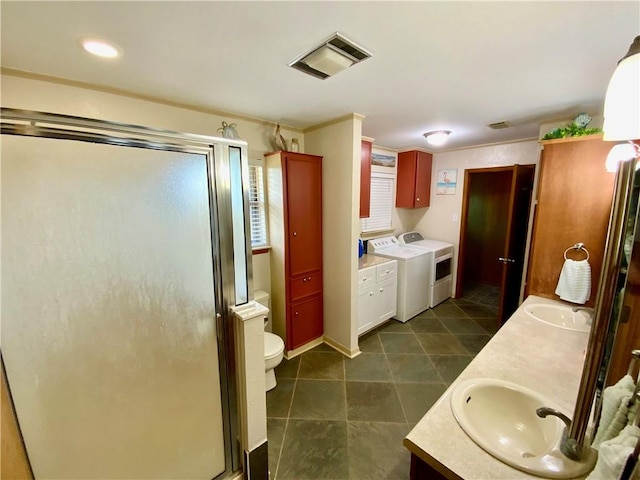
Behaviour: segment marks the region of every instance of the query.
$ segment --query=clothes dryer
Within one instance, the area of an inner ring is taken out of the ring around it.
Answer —
[[[452,293],[452,269],[454,248],[453,244],[436,240],[426,239],[418,232],[414,231],[404,233],[398,236],[399,243],[416,248],[419,248],[432,253],[431,259],[429,285],[430,283],[430,309],[451,297]]]

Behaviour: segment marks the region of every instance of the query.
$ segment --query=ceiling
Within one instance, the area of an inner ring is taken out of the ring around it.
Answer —
[[[540,124],[570,118],[582,112],[601,116],[606,85],[616,65],[640,30],[640,2],[587,1],[541,2],[349,2],[345,1],[247,2],[182,1],[33,2],[1,1],[1,67],[63,78],[276,122],[302,129],[354,112],[364,115],[363,134],[375,138],[375,144],[400,149],[419,147],[430,150],[421,134],[442,128],[453,132],[445,149],[537,137]],[[317,79],[287,66],[290,61],[337,31],[373,53],[373,57],[326,80]],[[89,56],[79,47],[78,38],[96,36],[116,43],[124,53],[117,60],[104,60]],[[493,131],[486,124],[508,120],[512,127]]]

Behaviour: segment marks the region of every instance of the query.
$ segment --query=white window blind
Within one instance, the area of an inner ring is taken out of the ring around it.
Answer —
[[[252,247],[266,246],[268,244],[267,233],[265,207],[264,182],[263,177],[263,166],[249,165],[249,183],[250,189],[249,196],[250,202],[249,206],[250,212],[251,234],[251,239]]]
[[[371,172],[371,179],[370,206],[370,216],[361,220],[361,228],[362,232],[368,232],[392,230],[392,213],[394,202],[394,191],[395,177],[393,174],[377,172]]]

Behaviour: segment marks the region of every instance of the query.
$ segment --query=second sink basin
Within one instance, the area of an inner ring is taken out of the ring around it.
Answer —
[[[537,320],[563,329],[581,332],[589,332],[590,328],[591,318],[589,314],[583,310],[573,312],[571,307],[558,305],[540,303],[536,303],[525,306],[524,311],[529,315]]]
[[[490,454],[508,465],[531,474],[549,478],[572,478],[588,472],[593,466],[595,459],[591,451],[587,462],[577,462],[570,460],[561,453],[560,444],[565,424],[553,415],[543,419],[537,416],[536,410],[544,406],[558,409],[553,402],[525,387],[512,383],[496,379],[481,378],[461,382],[453,391],[451,397],[451,409],[458,423],[473,441]]]

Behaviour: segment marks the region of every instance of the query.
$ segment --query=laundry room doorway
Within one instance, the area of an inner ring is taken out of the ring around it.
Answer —
[[[518,307],[523,272],[527,232],[535,169],[535,165],[512,165],[514,166],[474,169],[465,170],[458,267],[456,286],[456,298],[480,298],[481,302],[497,308],[500,327]]]

